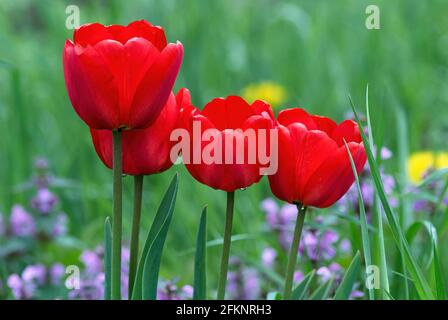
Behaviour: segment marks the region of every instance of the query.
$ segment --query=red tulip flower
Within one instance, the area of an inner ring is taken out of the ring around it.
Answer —
[[[257,134],[259,129],[265,129],[269,137],[269,129],[273,128],[274,121],[273,112],[268,104],[258,99],[251,106],[243,99],[237,96],[230,96],[226,98],[216,98],[209,102],[202,111],[192,107],[187,108],[183,116],[183,123],[192,138],[188,155],[184,151],[182,155],[187,169],[196,180],[213,188],[231,192],[241,188],[245,188],[257,182],[261,179],[260,169],[263,165],[256,154],[255,161],[250,161],[251,153],[257,152],[259,140],[256,134],[256,148],[250,148],[248,138],[243,135],[244,130],[251,129]],[[221,150],[220,162],[216,160],[212,163],[203,158],[197,159],[196,155],[203,156],[213,143],[219,147],[209,153],[213,156]],[[213,132],[211,139],[201,139],[194,135],[203,135],[205,131]],[[200,132],[195,131],[195,122],[200,128]],[[234,142],[226,145],[225,140]]]
[[[186,147],[182,146],[181,150],[183,161],[187,169],[196,180],[213,188],[222,190],[227,192],[227,205],[220,273],[218,284],[217,298],[221,300],[225,298],[225,292],[231,241],[234,207],[235,190],[248,187],[261,179],[263,169],[269,166],[271,152],[270,147],[270,139],[271,131],[275,132],[273,111],[268,104],[260,100],[255,101],[250,106],[242,97],[234,96],[213,99],[201,111],[191,105],[190,96],[185,93],[178,98],[183,103],[181,125],[185,130],[187,134],[179,137],[187,140]]]
[[[357,124],[351,120],[347,120],[338,125],[331,119],[319,116],[311,115],[299,108],[282,110],[278,116],[278,170],[276,174],[269,176],[270,187],[275,196],[282,200],[292,203],[299,203],[305,207],[310,206],[324,208],[332,205],[346,193],[354,181],[354,176],[344,141],[345,140],[352,156],[358,173],[361,171],[366,161],[365,151]]]
[[[172,93],[167,102],[155,122],[147,129],[123,131],[122,134],[123,154],[122,152],[123,173],[131,175],[148,175],[162,172],[170,168],[174,164],[170,159],[170,152],[172,147],[175,142],[170,141],[171,132],[176,128],[179,122],[180,109],[181,105],[176,103],[176,98],[182,103],[181,100],[184,95],[186,89],[181,89],[176,97]],[[112,157],[113,153],[112,134],[111,130],[102,130],[90,129],[93,143],[98,156],[107,167],[112,169]]]
[[[106,26],[96,23],[83,25],[74,31],[74,41],[66,40],[63,52],[63,62],[65,82],[71,102],[76,112],[87,125],[94,129],[103,129],[114,130],[119,128],[132,129],[140,129],[148,127],[156,120],[170,94],[179,71],[183,55],[183,47],[181,43],[167,44],[164,32],[162,28],[142,20],[133,22],[127,26],[114,25]]]

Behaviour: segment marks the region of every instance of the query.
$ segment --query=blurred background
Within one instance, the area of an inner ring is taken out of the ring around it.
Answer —
[[[364,110],[366,85],[369,89],[374,134],[394,155],[385,164],[385,170],[399,180],[407,175],[407,153],[421,150],[446,151],[448,121],[448,2],[443,0],[424,1],[410,0],[381,1],[345,0],[338,1],[248,0],[178,1],[174,0],[96,1],[5,0],[0,2],[0,127],[4,129],[0,139],[0,208],[6,226],[14,206],[18,204],[31,213],[30,201],[36,192],[31,183],[43,171],[52,176],[51,191],[58,196],[57,210],[67,215],[65,237],[57,242],[44,242],[33,249],[32,258],[14,259],[17,248],[5,240],[0,249],[1,278],[5,281],[12,272],[19,273],[30,262],[77,264],[83,251],[102,245],[104,220],[111,212],[111,173],[99,160],[92,146],[88,129],[71,107],[65,88],[61,60],[64,41],[72,38],[73,31],[65,27],[67,5],[79,6],[81,23],[125,24],[141,18],[164,27],[169,43],[180,39],[185,49],[184,61],[175,88],[187,87],[191,91],[194,104],[200,108],[213,97],[240,94],[250,100],[258,96],[271,102],[277,112],[283,108],[301,106],[313,113],[329,116],[338,121],[350,116],[349,94],[360,111]],[[166,279],[179,278],[179,285],[192,283],[195,238],[201,210],[206,203],[209,207],[208,240],[220,239],[224,228],[225,194],[197,183],[181,165],[175,165],[167,172],[146,178],[145,182],[141,236],[143,241],[162,196],[175,172],[180,172],[179,193],[172,225],[166,242],[162,263],[161,276]],[[232,254],[243,256],[247,264],[256,265],[267,245],[275,246],[275,237],[267,233],[265,213],[260,206],[262,200],[271,196],[267,181],[264,177],[260,183],[236,194],[236,210],[234,234],[238,236],[232,247]],[[124,186],[125,244],[129,242],[132,199],[132,177],[126,177]],[[221,246],[212,243],[209,250],[210,287],[215,288]],[[365,27],[366,7],[375,3],[380,9],[380,30],[369,30]],[[4,288],[1,297],[11,297]],[[339,229],[342,233],[349,228],[343,224]]]

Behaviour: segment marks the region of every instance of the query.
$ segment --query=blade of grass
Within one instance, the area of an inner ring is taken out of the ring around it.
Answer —
[[[331,278],[331,279],[324,283],[316,289],[310,297],[310,300],[325,300],[328,298],[332,285],[334,281],[334,277]]]
[[[406,234],[408,241],[411,242],[415,237],[418,232],[422,229],[426,230],[430,238],[431,242],[432,252],[428,265],[432,263],[434,271],[434,278],[436,286],[437,299],[442,300],[446,300],[446,289],[443,278],[441,270],[441,266],[440,262],[438,246],[438,238],[436,229],[433,224],[429,221],[418,221],[411,225],[407,231]]]
[[[201,215],[199,227],[197,235],[196,250],[195,258],[194,279],[194,283],[193,300],[206,300],[206,240],[207,242],[206,230],[207,207],[204,207]]]
[[[394,108],[396,114],[397,142],[399,170],[398,171],[399,182],[397,187],[399,192],[402,193],[406,190],[409,184],[408,177],[408,164],[407,162],[409,157],[408,136],[408,131],[404,113],[401,107]],[[411,216],[410,213],[408,197],[399,197],[399,223],[404,231],[410,223]],[[407,275],[407,270],[403,250],[400,250],[400,256],[403,273]],[[406,279],[404,282],[405,299],[409,299],[409,287],[408,282]]]
[[[384,290],[383,290],[385,294],[386,296],[387,294],[388,299],[391,300],[396,300],[394,298],[388,291]]]
[[[350,96],[349,97],[356,120],[358,124],[366,152],[372,176],[380,199],[393,235],[397,245],[401,251],[404,251],[405,261],[415,285],[420,298],[425,299],[433,299],[434,296],[428,283],[424,277],[420,267],[416,262],[414,257],[405,238],[404,234],[390,205],[384,191],[384,187],[380,175],[379,170],[375,161],[370,144],[363,130],[364,130],[363,126],[356,111],[356,109]]]
[[[417,188],[422,188],[432,183],[433,182],[438,180],[448,175],[448,168],[444,168],[435,171],[430,174],[422,181],[418,184]]]
[[[355,177],[355,181],[358,193],[358,197],[360,216],[360,220],[362,241],[363,251],[365,263],[366,268],[371,265],[371,251],[370,246],[368,229],[364,203],[358,174],[350,150],[344,138],[344,142],[349,158],[353,173]],[[369,294],[369,299],[374,301],[374,291],[372,287],[368,288]]]
[[[380,272],[380,286],[385,290],[389,291],[389,284],[387,268],[387,263],[385,251],[384,231],[383,226],[382,212],[380,204],[380,200],[376,188],[374,189],[373,217],[372,222],[374,223],[374,227],[377,231],[373,236],[375,252],[376,252],[376,260],[379,266]],[[369,92],[369,87],[367,84],[365,97],[367,125],[369,140],[369,145],[371,150],[374,150],[374,146],[373,131],[371,119],[370,115]],[[381,148],[379,145],[377,146],[376,159],[381,160],[380,153],[381,155]],[[380,298],[387,299],[387,297],[382,294],[382,291],[379,291]]]
[[[335,293],[334,300],[348,300],[353,289],[354,284],[358,275],[359,275],[361,266],[360,261],[360,255],[358,250],[355,256],[352,260],[342,280]]]
[[[435,214],[438,212],[442,205],[446,195],[448,191],[448,180],[447,178],[441,192],[440,193],[435,206],[432,213]]]
[[[315,274],[315,270],[313,270],[307,274],[297,286],[293,291],[291,295],[291,300],[304,300],[307,294],[307,292]]]

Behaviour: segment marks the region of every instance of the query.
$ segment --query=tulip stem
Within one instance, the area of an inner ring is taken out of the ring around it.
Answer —
[[[112,233],[112,263],[111,290],[112,288],[111,296],[113,300],[121,300],[121,252],[122,230],[122,145],[121,138],[122,134],[120,129],[113,131],[113,210]]]
[[[224,300],[226,287],[229,258],[231,241],[231,237],[233,221],[234,203],[234,191],[230,192],[227,192],[227,200],[226,219],[224,237],[222,256],[221,260],[220,275],[218,287],[217,300]]]
[[[293,283],[294,273],[296,265],[297,259],[300,240],[305,218],[306,208],[301,203],[296,203],[296,204],[298,210],[293,239],[290,250],[289,255],[286,273],[283,300],[290,300],[291,294]]]
[[[142,196],[143,183],[144,175],[138,175],[134,177],[134,202],[133,217],[132,228],[131,241],[130,252],[129,273],[128,294],[130,299],[132,295],[137,265],[139,249],[139,242],[140,220],[141,216]]]

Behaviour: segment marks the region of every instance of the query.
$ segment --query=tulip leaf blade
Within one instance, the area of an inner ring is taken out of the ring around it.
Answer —
[[[141,257],[138,264],[132,298],[133,300],[150,299],[156,299],[156,294],[161,256],[163,247],[174,209],[178,187],[178,174],[176,173],[171,182],[166,192],[158,209],[144,245]]]
[[[423,273],[420,267],[417,263],[411,251],[408,243],[400,226],[395,214],[390,205],[385,193],[384,188],[376,162],[371,149],[370,144],[364,132],[364,128],[360,120],[351,97],[349,97],[353,112],[361,134],[368,160],[375,187],[377,191],[388,222],[398,249],[404,253],[405,262],[410,272],[418,294],[423,299],[433,299],[434,297],[430,287],[426,279],[424,278]]]
[[[206,300],[206,288],[207,278],[206,274],[207,266],[206,262],[207,242],[206,228],[207,214],[207,208],[206,205],[203,209],[200,220],[199,227],[197,235],[196,248],[195,258],[194,277],[194,283],[193,300]]]
[[[106,217],[104,228],[105,228],[104,249],[104,265],[105,275],[104,300],[111,300],[111,267],[112,245],[112,228],[110,220],[110,217]]]
[[[308,290],[313,279],[315,274],[315,270],[313,269],[312,271],[308,273],[296,287],[293,291],[291,295],[291,300],[303,300],[306,296]]]
[[[371,257],[371,251],[369,237],[368,225],[367,220],[361,187],[359,178],[354,161],[348,146],[344,138],[344,143],[347,151],[353,173],[355,178],[355,182],[358,195],[358,200],[360,215],[359,215],[361,230],[361,234],[363,250],[365,263],[366,266],[370,266],[372,262]],[[372,300],[374,299],[374,293],[373,288],[369,288],[369,299]]]
[[[324,283],[316,289],[310,297],[310,300],[326,300],[328,297],[332,286],[334,281],[334,277],[333,277]]]
[[[358,275],[359,275],[361,267],[360,259],[360,255],[359,250],[355,256],[352,260],[342,280],[335,293],[334,300],[348,300],[353,289],[354,284]]]

